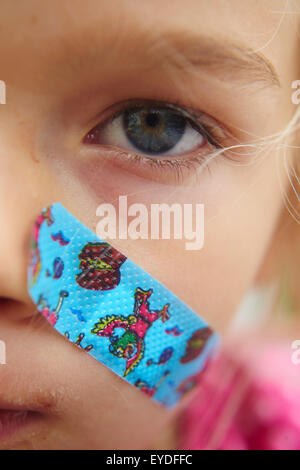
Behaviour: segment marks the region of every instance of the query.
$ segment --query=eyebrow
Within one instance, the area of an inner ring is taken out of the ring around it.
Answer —
[[[154,54],[159,53],[161,58],[162,50],[166,56],[164,58],[169,64],[182,71],[187,71],[188,67],[196,70],[200,69],[217,72],[222,74],[222,78],[228,78],[234,81],[241,81],[244,83],[253,83],[260,84],[264,87],[281,87],[278,75],[274,67],[268,59],[263,55],[246,46],[242,46],[232,42],[227,39],[218,39],[211,37],[204,36],[184,30],[181,34],[178,30],[173,32],[169,32],[157,37],[152,46],[152,51]]]
[[[92,64],[99,64],[99,49],[104,51],[115,47],[120,57],[128,57],[126,61],[119,62],[125,66],[136,61],[147,70],[165,68],[182,74],[193,73],[198,77],[199,72],[215,73],[214,78],[224,82],[234,83],[241,87],[248,87],[253,85],[257,88],[276,87],[281,87],[279,77],[272,63],[262,54],[249,47],[238,40],[236,42],[227,38],[205,35],[187,28],[175,28],[165,30],[161,28],[146,28],[134,19],[131,18],[132,23],[123,29],[124,34],[119,36],[115,42],[114,32],[111,37],[107,36],[99,48],[99,30],[90,32],[88,48],[84,40],[83,51],[79,46],[75,55],[69,35],[65,44],[66,48],[60,47],[61,61],[70,68],[73,77],[76,73],[80,75],[88,60]],[[130,36],[125,35],[128,30],[135,33]],[[64,61],[67,54],[68,61]]]

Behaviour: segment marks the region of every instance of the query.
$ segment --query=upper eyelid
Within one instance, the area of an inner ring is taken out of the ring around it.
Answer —
[[[121,114],[126,108],[128,109],[132,107],[158,107],[172,109],[186,116],[186,118],[190,119],[201,118],[199,117],[206,114],[201,111],[197,111],[183,104],[178,102],[174,102],[174,100],[162,99],[162,100],[147,98],[148,99],[140,98],[130,98],[132,99],[125,100],[114,105],[108,107],[102,111],[101,115],[99,115],[95,118],[99,120],[102,114],[109,114],[108,118],[103,118],[101,122],[106,122],[115,118]]]

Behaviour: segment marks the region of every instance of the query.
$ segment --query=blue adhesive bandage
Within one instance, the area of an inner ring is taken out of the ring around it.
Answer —
[[[42,210],[34,225],[29,270],[29,291],[38,309],[56,330],[127,381],[159,402],[169,407],[175,404],[187,390],[191,388],[195,381],[194,377],[202,370],[209,356],[213,354],[219,341],[218,337],[204,321],[165,287],[137,265],[131,261],[105,241],[100,240],[97,235],[71,215],[61,204],[56,203]]]

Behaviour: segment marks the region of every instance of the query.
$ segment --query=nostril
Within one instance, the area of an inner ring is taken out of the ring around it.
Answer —
[[[33,303],[29,304],[7,297],[0,297],[0,318],[4,317],[13,320],[27,319],[30,317],[36,316],[38,312],[36,307]]]

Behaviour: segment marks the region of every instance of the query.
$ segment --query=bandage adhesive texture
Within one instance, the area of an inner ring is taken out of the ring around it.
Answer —
[[[28,273],[29,292],[39,311],[56,330],[128,382],[167,407],[173,406],[196,382],[195,376],[204,368],[209,358],[214,354],[219,343],[219,337],[212,330],[207,323],[164,286],[136,264],[128,259],[107,242],[99,239],[97,235],[73,216],[58,202],[45,208],[36,220],[33,229],[30,263]]]

